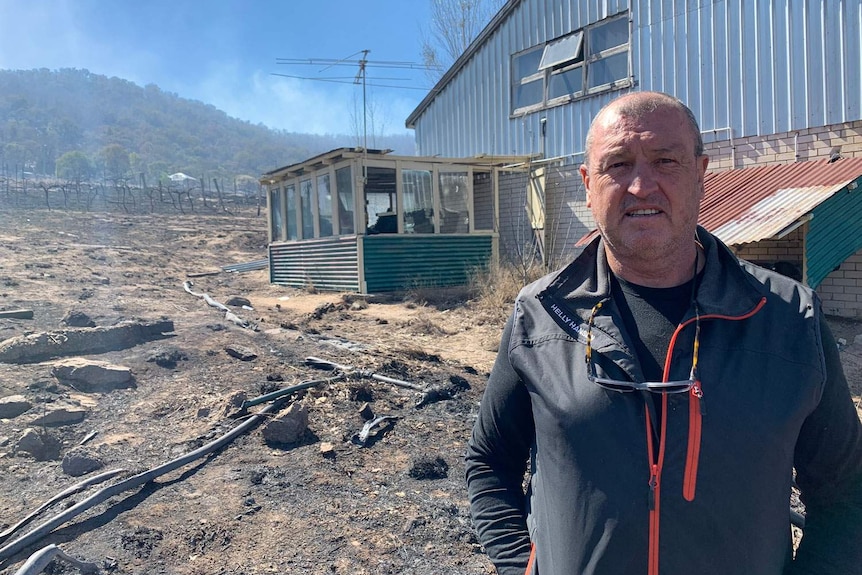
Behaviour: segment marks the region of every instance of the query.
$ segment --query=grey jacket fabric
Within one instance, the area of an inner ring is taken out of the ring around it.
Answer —
[[[824,320],[816,294],[792,280],[736,259],[727,247],[700,227],[697,232],[707,258],[696,300],[701,318],[699,365],[701,399],[689,393],[669,395],[653,408],[648,392],[617,393],[587,381],[585,360],[586,322],[594,305],[610,296],[610,275],[600,238],[592,242],[571,265],[522,289],[506,327],[468,448],[466,474],[472,517],[480,539],[500,575],[520,575],[528,571],[545,575],[701,574],[862,573],[862,426],[852,403],[835,344]],[[616,379],[644,381],[613,300],[607,300],[595,318],[593,332],[594,361],[599,375]],[[687,380],[691,366],[694,332],[691,309],[669,348],[670,380]],[[789,502],[794,467],[807,509],[805,536],[795,561],[791,561]],[[530,467],[529,486],[524,494],[524,474]]]

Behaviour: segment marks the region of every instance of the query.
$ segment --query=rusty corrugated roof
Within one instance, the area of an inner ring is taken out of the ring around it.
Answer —
[[[754,242],[773,237],[862,175],[862,158],[845,158],[832,162],[827,159],[786,164],[763,166],[709,173],[705,177],[705,193],[698,222],[726,243],[731,245]]]

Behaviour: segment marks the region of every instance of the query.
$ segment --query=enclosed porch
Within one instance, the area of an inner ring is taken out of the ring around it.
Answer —
[[[499,181],[509,173],[526,170],[524,157],[436,158],[388,155],[385,151],[342,148],[264,174],[260,181],[268,192],[270,281],[275,284],[320,290],[370,293],[424,287],[466,284],[471,273],[486,266],[498,256]]]

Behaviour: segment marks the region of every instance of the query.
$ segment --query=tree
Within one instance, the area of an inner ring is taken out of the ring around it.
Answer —
[[[429,0],[431,7],[431,18],[428,31],[423,31],[421,50],[423,63],[428,69],[429,78],[436,82],[442,75],[466,49],[505,2],[505,0]]]
[[[65,152],[56,162],[56,176],[59,178],[77,182],[89,180],[93,173],[93,165],[87,155],[80,151]]]
[[[111,144],[103,148],[99,153],[99,159],[106,178],[115,180],[125,178],[130,169],[130,163],[129,154],[120,144]]]

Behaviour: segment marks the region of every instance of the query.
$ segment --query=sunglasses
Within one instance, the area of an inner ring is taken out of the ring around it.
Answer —
[[[645,391],[662,394],[686,393],[693,388],[698,388],[697,369],[699,345],[700,323],[700,318],[697,306],[695,303],[695,314],[696,318],[692,365],[688,380],[680,381],[652,382],[635,382],[598,377],[592,357],[592,329],[595,317],[604,302],[600,302],[593,307],[588,321],[586,338],[585,359],[587,367],[587,379],[605,389],[624,393],[638,391]]]

